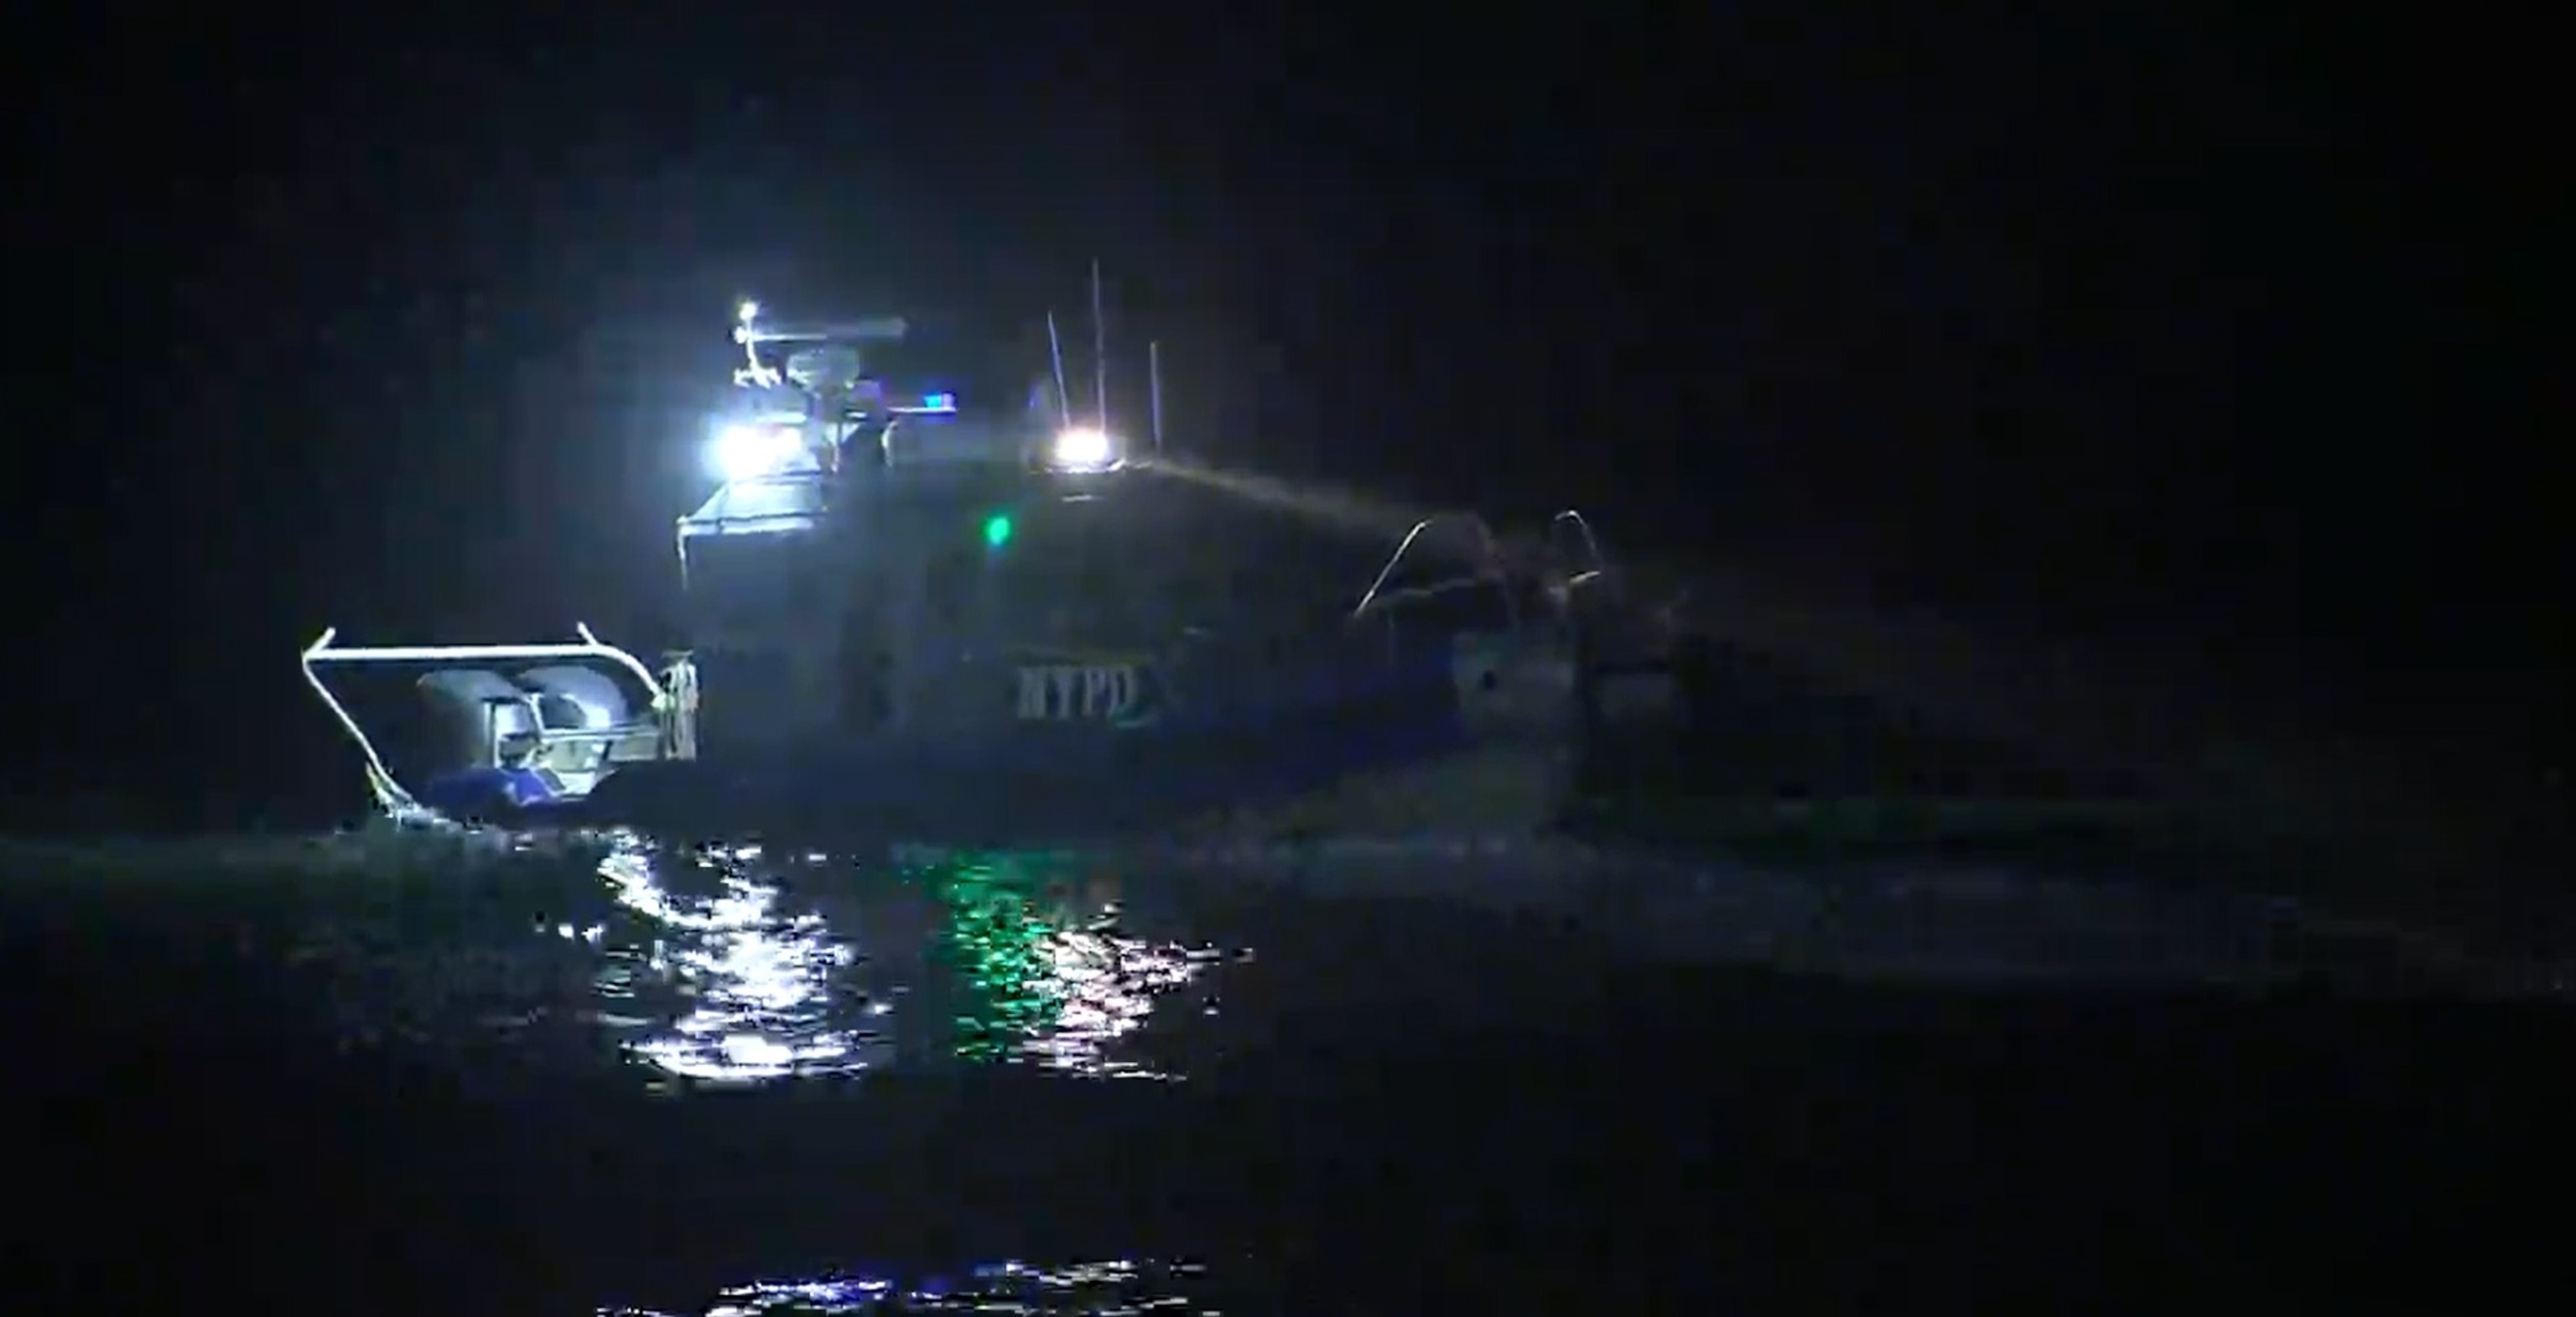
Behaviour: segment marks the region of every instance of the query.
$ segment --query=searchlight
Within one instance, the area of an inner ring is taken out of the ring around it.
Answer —
[[[1057,470],[1078,472],[1106,470],[1116,463],[1116,444],[1105,431],[1090,427],[1072,427],[1060,431],[1055,435],[1049,450],[1049,466]]]
[[[727,425],[719,429],[707,452],[709,471],[726,482],[748,481],[777,473],[793,464],[805,451],[801,433],[795,425],[772,423],[747,422]]]

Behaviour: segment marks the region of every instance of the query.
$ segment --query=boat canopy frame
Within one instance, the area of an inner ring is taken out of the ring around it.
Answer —
[[[647,718],[621,726],[591,729],[539,729],[542,747],[573,744],[611,745],[633,738],[650,723],[660,734],[660,758],[694,759],[696,745],[697,681],[693,658],[685,651],[669,655],[669,665],[658,674],[633,653],[600,640],[586,623],[576,622],[571,643],[356,646],[337,645],[338,628],[328,626],[300,652],[301,674],[362,755],[370,793],[379,809],[396,820],[416,820],[436,815],[399,781],[358,720],[322,677],[319,669],[331,666],[434,666],[557,660],[571,660],[611,666],[631,677],[647,693]]]

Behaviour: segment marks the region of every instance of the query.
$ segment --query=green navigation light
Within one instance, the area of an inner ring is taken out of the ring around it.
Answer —
[[[983,524],[982,533],[987,548],[998,549],[1007,545],[1012,538],[1015,530],[1013,519],[1007,514],[997,513],[987,518]]]

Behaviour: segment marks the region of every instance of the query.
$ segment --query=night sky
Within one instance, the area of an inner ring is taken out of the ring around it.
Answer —
[[[2509,682],[2546,686],[2537,622],[2563,593],[2565,550],[2537,455],[2560,391],[2535,384],[2546,291],[2530,243],[2563,213],[2539,183],[2541,88],[2511,34],[2198,14],[2167,5],[2068,6],[2051,19],[1983,1],[1866,13],[1807,5],[1329,10],[1188,6],[706,6],[691,19],[546,6],[438,19],[358,7],[86,23],[11,41],[42,65],[13,88],[11,461],[22,720],[6,783],[17,802],[124,800],[213,821],[337,776],[345,756],[293,681],[293,650],[326,622],[380,639],[540,638],[584,617],[614,634],[663,614],[672,518],[703,495],[695,447],[722,382],[733,301],[909,314],[971,374],[1023,387],[1048,307],[1077,317],[1090,258],[1107,269],[1118,410],[1140,415],[1144,341],[1162,340],[1174,437],[1227,460],[1525,512],[1576,501],[1623,541],[1669,555],[1804,563],[1988,627],[2081,635],[2399,699],[2465,698],[2494,726],[2534,724]]]

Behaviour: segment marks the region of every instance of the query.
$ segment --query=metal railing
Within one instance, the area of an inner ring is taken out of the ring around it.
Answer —
[[[611,663],[629,674],[646,690],[653,715],[664,722],[691,713],[675,704],[670,687],[632,653],[599,640],[586,624],[576,623],[574,643],[519,645],[454,645],[343,647],[335,645],[337,628],[327,628],[301,652],[301,670],[306,681],[361,752],[371,794],[384,812],[398,816],[420,812],[422,807],[390,770],[379,750],[338,695],[322,679],[317,668],[328,665],[417,665],[558,659],[577,659]],[[632,726],[623,729],[573,730],[540,733],[546,744],[612,741],[635,731]],[[694,697],[693,675],[686,686]]]

